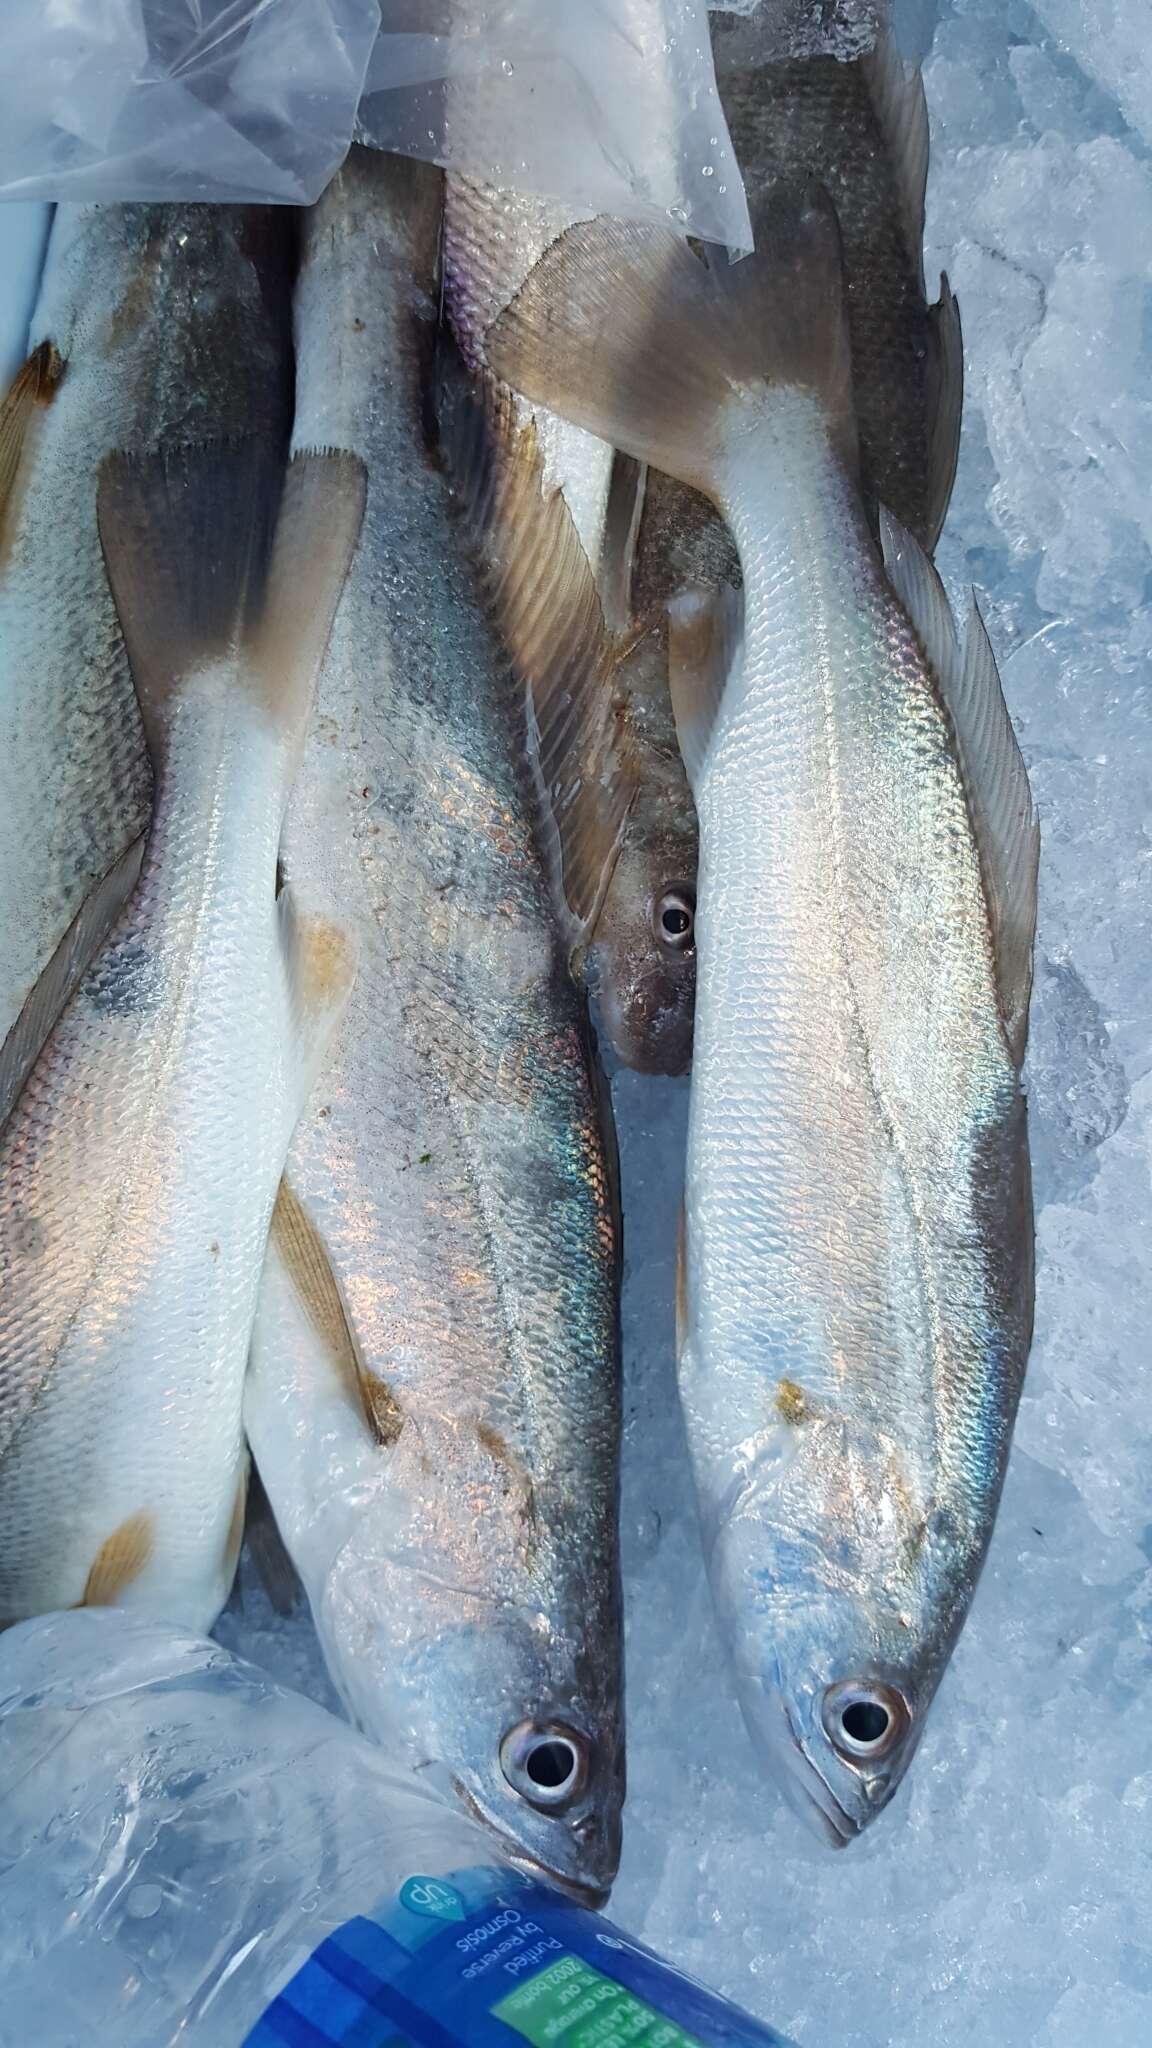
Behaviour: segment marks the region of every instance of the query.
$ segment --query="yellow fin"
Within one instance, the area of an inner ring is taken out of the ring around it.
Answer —
[[[155,1517],[151,1511],[143,1510],[128,1517],[102,1544],[91,1566],[80,1605],[85,1607],[112,1606],[118,1603],[126,1589],[139,1578],[151,1559],[154,1547]]]
[[[44,341],[33,351],[17,374],[0,404],[0,531],[3,530],[4,517],[16,480],[27,435],[38,408],[50,403],[64,373],[64,364],[51,341]]]
[[[573,947],[591,931],[611,877],[637,783],[617,714],[611,683],[617,649],[606,628],[595,577],[561,490],[547,489],[535,427],[517,425],[508,392],[489,378],[472,383],[445,336],[438,361],[438,424],[441,447],[466,523],[466,536],[484,597],[505,648],[519,693],[520,735],[534,797],[540,842],[553,870],[553,893]]]
[[[370,1371],[362,1358],[331,1261],[317,1228],[285,1177],[280,1184],[272,1221],[272,1238],[313,1329],[323,1342],[344,1385],[358,1399],[373,1435],[385,1448],[394,1443],[404,1425],[404,1414],[384,1380]]]

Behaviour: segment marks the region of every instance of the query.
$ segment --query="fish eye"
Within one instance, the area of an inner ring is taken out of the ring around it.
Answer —
[[[694,947],[695,913],[695,899],[692,891],[684,887],[674,886],[665,891],[656,903],[653,920],[656,936],[661,945],[669,952],[680,954],[692,951]]]
[[[824,1697],[823,1718],[825,1729],[834,1747],[849,1763],[879,1760],[889,1755],[906,1731],[911,1719],[907,1702],[896,1688],[878,1681],[855,1682],[849,1681],[829,1687]]]
[[[538,1808],[553,1811],[568,1805],[586,1785],[588,1770],[587,1742],[577,1731],[562,1725],[522,1722],[510,1730],[501,1742],[500,1761],[504,1775],[511,1788]]]

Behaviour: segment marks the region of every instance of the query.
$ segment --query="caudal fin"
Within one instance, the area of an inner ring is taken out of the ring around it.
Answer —
[[[254,442],[177,449],[142,458],[113,453],[102,466],[97,505],[100,538],[154,766],[163,762],[174,707],[190,677],[224,661],[236,664],[238,684],[266,704],[271,716],[286,728],[302,727],[362,520],[365,488],[363,467],[348,453],[298,455],[287,470],[276,452]]]
[[[737,264],[718,251],[705,263],[673,231],[605,216],[570,228],[540,259],[517,296],[489,332],[486,349],[492,371],[526,395],[646,462],[716,496],[727,434],[770,386],[798,387],[819,396],[831,433],[846,460],[855,457],[855,430],[838,222],[825,192],[816,186],[799,195],[775,194],[756,222],[756,252]]]

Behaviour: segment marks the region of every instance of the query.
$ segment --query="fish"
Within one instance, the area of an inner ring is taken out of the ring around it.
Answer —
[[[55,212],[25,365],[0,404],[0,983],[0,1044],[25,1010],[30,994],[81,908],[148,824],[152,775],[142,724],[101,554],[96,521],[97,476],[106,454],[246,437],[284,448],[291,426],[290,289],[295,233],[289,209],[184,205],[61,205]]]
[[[456,348],[440,359],[438,413],[442,453],[464,511],[467,541],[522,693],[519,711],[557,916],[567,939],[571,970],[596,1003],[599,1034],[622,1064],[641,1071],[681,1073],[689,1066],[695,958],[692,943],[696,823],[674,736],[665,672],[658,679],[663,696],[647,687],[651,664],[648,624],[635,631],[628,591],[642,479],[616,468],[609,445],[500,387],[486,360],[485,336],[544,251],[579,216],[557,204],[486,185],[476,177],[451,172],[446,181],[443,240],[443,311]],[[448,121],[464,161],[482,162],[496,152],[485,140],[488,122],[506,119],[501,98],[492,103],[473,79],[449,102]],[[670,83],[667,134],[650,142],[674,150],[678,112]],[[637,39],[651,40],[651,0],[643,0]],[[476,421],[461,390],[460,367],[472,381]]]
[[[719,91],[752,207],[761,209],[777,188],[799,190],[812,180],[826,189],[840,224],[861,483],[874,525],[882,504],[932,553],[941,529],[955,478],[963,395],[963,346],[958,307],[945,276],[935,305],[926,302],[923,262],[924,214],[930,138],[921,70],[905,66],[890,30],[879,29],[873,47],[849,63],[813,50],[790,59],[782,55],[780,25],[769,9],[752,18],[714,12],[710,22]],[[696,584],[741,586],[736,544],[712,503],[655,469],[648,474],[635,550],[631,600],[638,615],[659,614],[677,591]]]
[[[0,1142],[0,1622],[76,1605],[125,1605],[204,1632],[226,1600],[242,1535],[246,1471],[241,1394],[265,1240],[294,1120],[346,997],[355,957],[349,936],[315,899],[276,885],[280,830],[323,648],[363,514],[363,472],[348,454],[300,453],[285,476],[284,456],[255,441],[105,458],[96,490],[98,532],[151,758],[156,791],[149,827],[84,904],[30,1000],[49,1033],[29,1059],[17,1024],[0,1055],[0,1099],[11,1099]]]
[[[919,541],[885,509],[875,537],[861,481],[842,255],[835,210],[821,188],[778,192],[756,221],[757,254],[743,263],[707,262],[661,230],[607,219],[573,231],[546,254],[488,339],[493,368],[507,381],[712,498],[738,546],[744,593],[683,592],[670,619],[672,699],[699,820],[697,1004],[678,1299],[678,1371],[712,1588],[752,1743],[801,1812],[837,1847],[863,1831],[901,1783],[971,1600],[996,1513],[1032,1330],[1033,1236],[1025,1103],[1020,1081],[1030,989],[1038,852],[1036,816],[986,631],[974,607],[962,648],[946,595]]]
[[[352,450],[368,472],[364,536],[335,624],[281,850],[286,879],[338,900],[358,940],[358,973],[339,1035],[291,1145],[266,1260],[245,1400],[248,1442],[285,1546],[304,1587],[332,1679],[356,1724],[486,1822],[512,1855],[587,1899],[605,1896],[618,1864],[624,1783],[617,1488],[620,1426],[619,1229],[614,1143],[581,995],[569,975],[507,712],[505,663],[457,533],[454,502],[427,440],[425,406],[438,310],[436,258],[443,185],[431,167],[356,150],[307,220],[297,304],[297,439]]]
[[[710,22],[721,99],[751,205],[759,208],[777,185],[819,179],[833,196],[842,230],[862,485],[870,507],[884,503],[931,553],[942,523],[955,475],[962,399],[963,357],[958,308],[945,278],[935,306],[925,301],[922,255],[928,132],[921,73],[905,69],[887,33],[852,63],[816,51],[784,60],[775,16],[763,9],[755,19],[713,12]],[[677,1072],[689,1065],[694,1000],[697,820],[676,739],[668,679],[667,607],[685,589],[742,587],[738,553],[723,518],[704,496],[653,467],[643,472],[626,456],[618,459],[613,488],[632,512],[622,580],[619,663],[612,680],[632,744],[636,786],[614,873],[599,914],[590,959],[611,1042],[626,1064]],[[634,906],[647,904],[651,938],[639,944]]]

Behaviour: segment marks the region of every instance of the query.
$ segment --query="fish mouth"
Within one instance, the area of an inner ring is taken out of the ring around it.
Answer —
[[[488,1811],[477,1797],[459,1778],[453,1777],[452,1782],[455,1795],[472,1818],[498,1840],[503,1853],[513,1866],[559,1890],[577,1904],[597,1911],[607,1904],[612,1888],[612,1879],[605,1883],[575,1875],[534,1854]]]
[[[746,1723],[754,1745],[777,1767],[775,1773],[780,1790],[795,1813],[828,1846],[840,1851],[862,1834],[864,1825],[841,1804],[808,1752],[794,1714],[782,1688],[769,1688],[760,1677],[747,1674],[740,1695]],[[782,1741],[778,1720],[767,1718],[763,1711],[773,1697],[787,1730]]]

